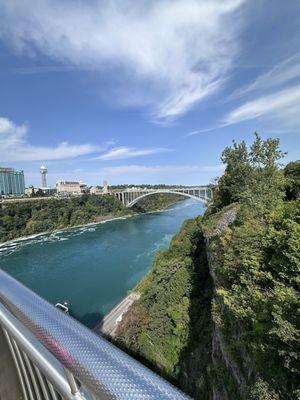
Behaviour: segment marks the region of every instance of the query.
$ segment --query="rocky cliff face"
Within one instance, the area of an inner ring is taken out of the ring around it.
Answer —
[[[298,399],[297,368],[295,363],[297,359],[297,316],[297,296],[293,287],[279,281],[285,268],[296,270],[298,234],[292,235],[290,227],[297,228],[293,220],[278,233],[281,219],[275,219],[276,225],[268,225],[258,222],[244,214],[239,206],[234,204],[203,218],[186,221],[179,233],[172,241],[169,249],[158,253],[151,272],[136,288],[142,295],[123,318],[117,329],[117,343],[150,367],[180,387],[195,399],[220,400],[261,400]],[[286,249],[283,260],[280,253],[270,260],[278,243]],[[297,214],[295,205],[288,205],[287,215]],[[293,275],[289,272],[285,274],[290,280]],[[286,240],[290,241],[287,247]]]
[[[212,315],[213,324],[212,339],[212,348],[211,359],[214,372],[215,371],[211,387],[213,400],[231,400],[234,392],[236,399],[240,397],[246,384],[244,377],[239,367],[228,351],[226,349],[226,341],[221,331],[219,322],[217,317]],[[214,290],[213,297],[215,304],[215,308],[218,307],[220,311],[224,306],[218,303],[218,298],[216,294],[216,291],[219,286],[218,277],[215,268],[214,251],[211,245],[213,238],[217,238],[235,221],[237,212],[236,208],[231,208],[222,214],[216,221],[210,229],[206,230],[205,236],[207,259],[210,274],[213,280],[213,284]]]
[[[218,281],[214,266],[214,254],[212,242],[221,235],[224,230],[236,220],[236,208],[231,208],[215,218],[212,223],[204,230],[201,218],[187,222],[172,242],[170,248],[167,252],[158,255],[151,273],[137,288],[142,294],[141,298],[135,303],[123,318],[117,329],[116,343],[131,353],[161,374],[176,383],[184,390],[195,398],[221,400],[230,400],[236,386],[241,387],[244,383],[243,377],[236,364],[227,352],[224,339],[212,312],[212,305],[215,300]],[[232,388],[228,392],[228,381],[231,381]]]

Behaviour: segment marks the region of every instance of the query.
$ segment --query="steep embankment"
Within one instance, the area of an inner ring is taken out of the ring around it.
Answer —
[[[211,310],[212,288],[212,281],[208,268],[205,249],[205,241],[202,229],[202,216],[193,220],[189,220],[184,223],[178,235],[173,238],[168,250],[159,251],[155,259],[152,272],[134,289],[141,293],[141,297],[134,304],[118,326],[117,337],[117,342],[123,347],[130,350],[137,357],[169,379],[176,382],[180,382],[182,387],[189,392],[207,393],[209,380],[208,373],[208,366],[211,362],[212,328]]]
[[[231,400],[300,400],[300,299],[299,290],[300,278],[300,203],[299,198],[300,162],[289,163],[282,171],[279,162],[285,154],[279,149],[279,139],[262,140],[256,133],[254,141],[249,149],[244,141],[225,148],[220,158],[227,168],[215,187],[213,203],[202,218],[186,222],[178,235],[172,241],[169,250],[160,253],[154,263],[153,270],[140,286],[141,297],[132,307],[119,325],[119,342],[198,399]]]
[[[299,246],[300,230],[298,221],[299,205],[296,201],[284,205],[268,223],[252,220],[237,204],[226,207],[219,213],[185,222],[179,233],[172,241],[169,249],[158,254],[154,262],[153,271],[135,288],[141,292],[141,298],[135,302],[118,327],[117,342],[141,360],[177,384],[195,398],[220,400],[245,399],[297,399],[299,371],[297,364],[299,352],[299,335],[297,317],[299,298],[296,290],[297,274],[299,270]]]
[[[296,201],[283,203],[265,219],[254,219],[248,208],[239,207],[234,224],[226,226],[228,222],[232,222],[229,211],[211,217],[214,223],[205,227],[205,235],[207,239],[207,249],[210,272],[214,282],[213,314],[214,332],[212,339],[212,357],[214,369],[213,390],[214,399],[258,399],[262,400],[299,399],[300,392],[299,379],[299,356],[300,352],[299,311],[300,229],[299,219],[300,204]]]

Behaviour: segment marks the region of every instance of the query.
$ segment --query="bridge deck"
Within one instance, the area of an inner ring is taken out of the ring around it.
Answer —
[[[195,186],[193,187],[165,188],[158,189],[144,188],[129,188],[125,190],[117,191],[117,190],[112,192],[125,206],[130,207],[137,203],[141,199],[148,196],[155,194],[176,194],[186,196],[202,202],[208,202],[212,200],[213,193],[210,187],[206,186]]]

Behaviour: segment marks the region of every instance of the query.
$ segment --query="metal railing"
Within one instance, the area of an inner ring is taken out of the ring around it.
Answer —
[[[46,301],[4,272],[0,270],[0,324],[9,347],[11,356],[14,361],[23,400],[79,400],[86,399],[95,400],[124,399],[128,400],[143,399],[158,399],[182,400],[190,398],[104,339],[98,336],[71,317],[57,309]],[[4,361],[0,354],[0,363]]]
[[[191,187],[169,188],[160,188],[162,189],[146,188],[143,189],[139,188],[129,188],[122,190],[114,190],[109,193],[114,194],[126,207],[130,207],[137,203],[141,199],[154,194],[175,194],[184,196],[205,203],[207,203],[211,201],[213,197],[213,193],[212,189],[208,186],[200,186],[196,187]]]

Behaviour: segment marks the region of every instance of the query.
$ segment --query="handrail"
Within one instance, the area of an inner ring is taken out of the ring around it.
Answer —
[[[59,310],[0,269],[0,303],[18,319],[61,363],[67,369],[83,384],[103,400],[121,399],[128,400],[154,399],[161,400],[165,399],[182,400],[190,398],[103,338],[98,336],[73,318]]]

